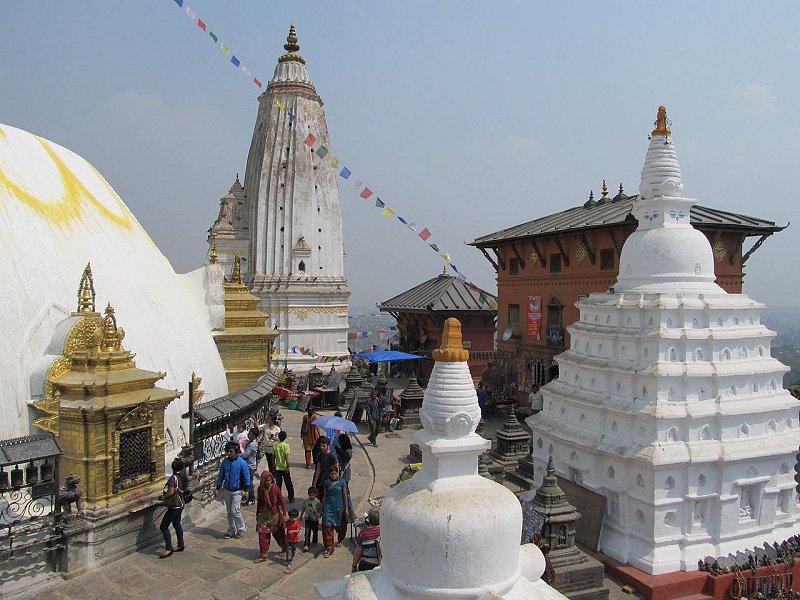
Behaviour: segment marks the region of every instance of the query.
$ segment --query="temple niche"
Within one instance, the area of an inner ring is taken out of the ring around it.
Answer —
[[[699,558],[724,555],[800,533],[800,516],[791,471],[800,438],[796,400],[780,385],[787,367],[769,355],[773,333],[760,322],[764,306],[742,294],[728,294],[715,283],[713,252],[709,240],[689,223],[693,199],[683,197],[682,177],[665,110],[661,106],[642,170],[639,198],[633,204],[639,227],[623,244],[618,281],[607,293],[595,293],[577,302],[581,318],[570,327],[571,347],[557,358],[560,377],[543,387],[544,411],[527,419],[536,440],[532,454],[537,484],[551,453],[556,471],[606,497],[608,502],[600,541],[601,552],[650,574],[695,569]]]

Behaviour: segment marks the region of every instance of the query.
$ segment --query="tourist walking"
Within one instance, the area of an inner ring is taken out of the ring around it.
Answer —
[[[323,486],[328,479],[331,472],[334,468],[338,468],[338,456],[331,446],[329,438],[322,436],[318,441],[319,448],[316,461],[314,476],[311,483],[317,488],[318,497],[322,499],[324,495],[324,490]]]
[[[317,417],[314,406],[309,406],[306,414],[303,418],[300,431],[305,455],[306,468],[309,469],[312,467],[312,451],[316,444],[319,437],[319,429],[312,423]]]
[[[301,526],[298,517],[298,512],[295,508],[288,511],[288,519],[286,523],[285,544],[287,560],[287,568],[290,572],[293,568],[293,562],[299,542],[299,535],[301,530]]]
[[[275,469],[274,454],[274,444],[278,442],[278,436],[281,430],[277,424],[275,416],[268,417],[266,427],[263,428],[264,434],[264,450],[268,463],[268,470],[274,473]]]
[[[329,477],[323,485],[322,516],[323,541],[325,549],[323,557],[327,558],[334,553],[334,531],[338,537],[335,546],[341,546],[346,535],[350,515],[348,510],[349,504],[347,485],[346,481],[340,479],[338,468],[334,467],[330,472]]]
[[[226,506],[228,525],[225,538],[241,538],[246,530],[246,526],[241,511],[241,503],[248,500],[247,488],[251,485],[250,472],[247,464],[238,453],[238,444],[230,441],[226,446],[226,458],[221,462],[220,469],[216,482],[214,497],[217,498],[221,497]]]
[[[188,481],[184,472],[184,464],[181,458],[175,458],[171,464],[172,474],[166,484],[162,499],[167,507],[161,522],[160,527],[165,543],[165,551],[159,554],[159,559],[165,559],[172,555],[175,551],[180,552],[184,551],[184,534],[181,523],[182,514],[185,504],[184,494],[188,488]],[[174,528],[177,539],[177,547],[173,548],[171,537],[169,529],[170,525]]]
[[[259,435],[259,431],[257,427],[252,427],[247,434],[247,443],[242,453],[242,457],[247,464],[250,472],[251,482],[247,489],[248,493],[248,498],[247,505],[251,505],[255,503],[254,482],[258,459],[258,451],[259,445],[257,439]]]
[[[368,438],[374,447],[377,447],[377,437],[379,433],[383,416],[383,405],[377,394],[377,390],[373,390],[366,404],[366,412],[370,433]]]
[[[275,465],[275,480],[278,488],[282,490],[282,486],[285,481],[287,493],[289,503],[293,503],[295,499],[295,495],[288,460],[291,451],[289,445],[286,441],[287,435],[286,431],[281,431],[278,435],[278,441],[273,448],[273,453]]]
[[[321,503],[318,497],[316,487],[311,487],[307,489],[308,498],[304,501],[300,517],[303,522],[305,531],[303,552],[308,552],[311,543],[318,544],[319,521],[321,513]],[[313,535],[313,543],[312,540],[312,533]]]
[[[261,479],[257,491],[258,498],[256,508],[256,527],[258,535],[260,557],[253,562],[258,563],[266,561],[268,557],[268,553],[272,535],[282,551],[285,551],[284,530],[284,522],[287,516],[285,501],[279,488],[275,483],[272,473],[265,469],[261,474]]]
[[[337,454],[341,476],[349,483],[351,482],[351,473],[350,464],[352,459],[353,451],[352,444],[348,434],[345,431],[339,434],[339,444],[334,448]]]

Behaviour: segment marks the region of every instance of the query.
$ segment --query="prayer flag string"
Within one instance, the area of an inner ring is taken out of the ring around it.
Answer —
[[[414,222],[409,222],[376,196],[375,207],[379,208],[384,217],[394,217],[419,237],[447,263],[462,283],[467,282],[470,288],[479,289],[457,270],[449,253],[441,250],[437,244],[428,241],[434,234],[424,225],[422,229]],[[183,0],[173,0],[177,6],[183,8],[188,18],[212,39],[215,45],[219,43],[219,49],[226,57],[230,57],[229,62],[241,72],[246,74],[254,85],[263,90],[263,82],[244,65],[227,44],[219,41],[219,37],[210,29],[207,22],[198,17],[197,13]],[[330,154],[330,150],[308,131],[309,127],[287,108],[285,104],[278,99],[274,99],[274,106],[287,113],[293,131],[316,156],[320,160],[325,159]],[[329,160],[325,161],[329,168],[338,170],[339,177],[349,181],[360,199],[369,200],[376,193],[357,177],[352,177],[353,173],[346,165],[339,170],[341,163],[337,157],[331,155]],[[497,303],[490,300],[481,292],[479,298],[480,304],[488,304],[489,309],[496,309]],[[313,353],[313,348],[307,351],[303,348],[292,347],[289,352],[294,353],[302,349],[301,354]],[[269,96],[269,91],[263,92]]]

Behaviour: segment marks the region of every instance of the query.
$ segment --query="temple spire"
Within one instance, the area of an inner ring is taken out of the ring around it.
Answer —
[[[608,189],[607,184],[605,179],[603,179],[602,184],[602,194],[601,199],[608,199]]]
[[[91,267],[90,263],[87,263],[82,275],[79,285],[78,296],[78,313],[95,313],[95,300],[96,296],[93,281]]]
[[[231,275],[231,283],[242,285],[241,270],[241,255],[237,252],[235,255],[233,269]]]
[[[298,53],[300,49],[300,45],[298,43],[298,38],[296,34],[295,25],[290,25],[289,33],[287,37],[287,42],[284,46],[286,53],[279,58],[279,62],[292,61],[296,61],[305,64],[304,60]]]

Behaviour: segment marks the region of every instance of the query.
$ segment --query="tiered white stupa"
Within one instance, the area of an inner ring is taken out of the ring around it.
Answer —
[[[550,454],[559,473],[607,497],[607,509],[601,535],[601,552],[652,574],[696,568],[698,558],[723,555],[800,533],[792,467],[800,438],[797,403],[781,385],[786,367],[770,356],[770,342],[775,334],[759,322],[764,306],[742,294],[726,294],[715,282],[712,251],[706,237],[690,225],[691,199],[682,197],[683,182],[665,111],[661,106],[642,172],[639,199],[633,204],[639,227],[626,241],[620,258],[620,275],[612,293],[596,293],[577,303],[581,317],[571,328],[571,348],[557,357],[561,376],[543,388],[545,411],[527,419],[532,428],[536,486],[540,483]]]
[[[460,323],[452,317],[445,324],[442,347],[433,353],[435,364],[420,412],[423,428],[414,435],[422,449],[424,468],[410,479],[394,487],[385,497],[381,512],[383,564],[373,571],[317,585],[318,597],[343,600],[395,600],[444,598],[453,599],[564,599],[562,595],[540,580],[545,558],[534,544],[520,545],[522,516],[520,504],[512,492],[501,485],[478,475],[478,455],[490,446],[490,442],[474,433],[480,418],[476,393],[467,364],[468,352],[462,348]]]
[[[249,251],[243,267],[252,293],[261,299],[260,307],[281,332],[275,346],[283,359],[296,369],[309,369],[324,356],[348,356],[347,342],[349,289],[345,278],[341,207],[336,180],[336,171],[330,167],[331,157],[319,151],[319,144],[330,150],[326,120],[321,100],[311,82],[293,25],[267,90],[259,99],[259,108],[247,161],[244,187],[249,213]],[[309,133],[318,141],[316,153],[303,142]],[[296,134],[297,121],[306,124],[306,134]],[[290,348],[304,348],[305,352],[291,352]]]

